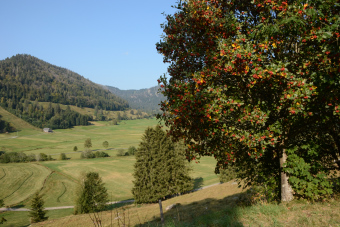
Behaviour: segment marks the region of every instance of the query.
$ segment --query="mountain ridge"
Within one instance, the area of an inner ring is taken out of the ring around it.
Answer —
[[[128,101],[129,105],[131,108],[143,110],[149,112],[156,113],[160,112],[160,108],[158,104],[163,100],[165,100],[165,97],[160,93],[159,92],[160,86],[154,86],[150,88],[137,89],[133,89],[123,90],[116,87],[111,86],[107,85],[103,85],[104,87],[114,94]]]

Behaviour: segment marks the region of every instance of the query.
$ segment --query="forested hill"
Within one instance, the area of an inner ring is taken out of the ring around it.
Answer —
[[[123,110],[129,107],[128,102],[104,89],[103,87],[88,80],[78,74],[67,69],[55,66],[30,55],[20,55],[22,54],[0,61],[0,95],[2,103],[10,99],[15,103],[21,100],[58,103],[62,104],[93,108],[97,105],[100,109],[113,110]]]
[[[165,100],[165,98],[161,93],[157,93],[160,87],[158,86],[152,87],[148,89],[132,90],[121,90],[115,87],[110,86],[106,86],[112,93],[128,101],[130,107],[135,109],[139,109],[148,112],[159,112],[160,107],[158,104],[163,100]]]

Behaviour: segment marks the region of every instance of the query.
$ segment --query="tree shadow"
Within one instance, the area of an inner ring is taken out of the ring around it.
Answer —
[[[244,193],[237,193],[218,200],[210,198],[184,205],[182,205],[179,203],[175,204],[170,210],[166,211],[166,207],[164,210],[164,214],[165,226],[225,226],[244,227],[243,223],[240,221],[241,215],[240,207],[236,205],[237,199]],[[139,226],[162,226],[161,221],[159,216],[155,217],[149,222],[138,225]]]
[[[122,207],[133,204],[135,202],[129,202],[125,203],[119,203],[109,204],[107,205],[105,210],[107,211],[116,209]]]
[[[195,178],[194,181],[193,189],[198,189],[202,187],[203,187],[203,181],[204,181],[202,177],[197,177],[199,178]]]
[[[19,208],[23,208],[26,206],[23,204],[18,204],[10,207],[11,208],[17,208],[15,209]]]

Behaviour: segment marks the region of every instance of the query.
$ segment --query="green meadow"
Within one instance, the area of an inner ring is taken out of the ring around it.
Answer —
[[[92,143],[92,150],[103,149],[102,143],[107,140],[109,144],[109,148],[127,148],[130,146],[138,146],[141,137],[147,127],[156,125],[158,120],[152,119],[140,119],[138,120],[120,121],[119,125],[110,125],[107,121],[99,122],[93,122],[93,125],[89,126],[79,126],[69,129],[58,129],[53,131],[53,133],[46,133],[39,131],[28,129],[24,129],[18,132],[0,135],[1,148],[7,151],[24,152],[27,154],[34,153],[32,154],[44,153],[50,155],[58,155],[61,153],[68,153],[73,152],[74,145],[78,147],[78,152],[84,150],[84,140],[91,137]],[[67,155],[73,158],[79,158],[80,154],[73,154]]]
[[[133,198],[131,191],[133,184],[133,171],[135,160],[135,156],[117,156],[118,149],[126,149],[130,146],[137,147],[146,128],[155,126],[158,122],[154,119],[141,119],[137,120],[122,121],[119,125],[111,125],[107,122],[93,122],[93,125],[87,126],[80,126],[69,129],[64,129],[56,130],[52,133],[44,133],[39,131],[28,129],[23,129],[17,133],[4,134],[0,135],[1,149],[8,151],[23,152],[27,154],[32,154],[44,153],[51,156],[56,160],[52,161],[25,163],[0,164],[0,186],[1,184],[0,198],[4,198],[5,206],[11,206],[30,207],[30,200],[34,192],[39,191],[42,193],[45,201],[45,207],[64,206],[74,205],[76,190],[79,178],[83,172],[92,171],[98,172],[102,178],[108,190],[110,196],[110,200],[117,201],[129,199]],[[195,180],[195,188],[213,184],[218,182],[218,176],[214,175],[214,170],[216,162],[213,158],[205,157],[198,163],[191,163],[192,169],[192,176]],[[80,159],[80,151],[84,150],[84,140],[91,137],[93,151],[100,150],[104,150],[111,156],[106,158],[86,159]],[[60,153],[66,153],[68,160],[58,160]],[[102,144],[104,141],[108,141],[109,146],[106,150]],[[78,146],[78,152],[73,151],[74,146]]]

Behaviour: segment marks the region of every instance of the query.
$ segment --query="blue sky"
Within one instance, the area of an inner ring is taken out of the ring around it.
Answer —
[[[160,13],[172,14],[176,11],[170,6],[175,4],[177,0],[104,0],[29,0],[0,0],[0,21],[1,25],[0,48],[0,60],[19,54],[29,54],[54,65],[66,68],[75,72],[96,83],[113,86],[123,89],[136,89],[147,88],[157,85],[157,79],[167,71],[167,66],[163,62],[162,56],[156,52],[155,44],[160,41],[162,32],[160,24],[165,22],[165,17]]]

